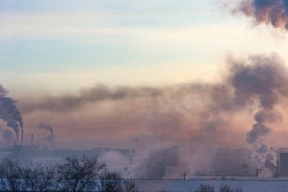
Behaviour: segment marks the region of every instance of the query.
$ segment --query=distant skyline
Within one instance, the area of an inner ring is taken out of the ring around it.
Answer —
[[[100,83],[110,86],[123,85],[160,85],[181,84],[196,81],[216,82],[221,75],[221,70],[225,69],[225,57],[230,54],[240,57],[251,54],[276,52],[287,61],[287,43],[286,34],[275,30],[268,26],[254,26],[242,15],[233,16],[222,6],[225,1],[208,0],[198,1],[187,1],[165,0],[138,2],[130,0],[109,1],[105,0],[95,1],[91,0],[77,1],[45,0],[41,1],[29,0],[25,1],[3,0],[0,4],[0,67],[1,83],[10,90],[11,94],[20,95],[38,94],[47,93],[56,94],[76,91],[82,88],[88,88]]]

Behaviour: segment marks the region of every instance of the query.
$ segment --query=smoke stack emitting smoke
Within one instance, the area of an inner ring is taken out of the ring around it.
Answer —
[[[46,140],[52,144],[53,144],[55,137],[53,133],[53,129],[52,126],[42,123],[39,124],[39,129],[45,129],[49,131],[50,133],[50,135],[44,138],[46,139]]]
[[[288,95],[288,77],[286,67],[275,54],[270,56],[260,55],[249,57],[248,62],[228,60],[229,68],[227,77],[223,78],[223,82],[218,84],[191,84],[186,86],[157,88],[147,87],[122,87],[110,88],[103,86],[98,86],[75,95],[66,95],[62,97],[53,97],[49,96],[36,100],[23,101],[20,106],[22,113],[30,115],[34,112],[43,112],[67,113],[78,110],[86,104],[114,101],[125,103],[119,107],[125,106],[127,100],[137,102],[141,101],[141,107],[133,107],[131,118],[139,116],[142,120],[149,116],[147,124],[142,127],[143,121],[131,120],[129,126],[133,127],[132,133],[137,132],[133,129],[143,129],[131,137],[141,138],[140,145],[135,147],[136,151],[133,158],[133,170],[129,170],[132,177],[145,175],[145,166],[153,153],[166,148],[171,141],[169,137],[173,137],[179,133],[179,138],[190,139],[185,146],[180,146],[177,165],[166,167],[166,173],[165,178],[176,178],[185,171],[191,175],[195,174],[195,168],[207,166],[212,155],[207,156],[207,148],[212,147],[219,142],[219,136],[223,137],[223,127],[227,126],[227,119],[237,113],[247,112],[246,108],[253,109],[255,122],[251,129],[246,133],[246,142],[250,144],[254,150],[252,157],[255,164],[255,169],[261,176],[261,171],[269,155],[275,163],[276,156],[269,146],[266,139],[272,128],[271,124],[279,119],[280,112],[276,109],[281,99],[285,99]],[[288,0],[241,0],[233,12],[239,12],[250,18],[257,24],[268,24],[284,30],[288,29]],[[16,101],[6,96],[8,92],[0,84],[0,118],[6,122],[16,133],[18,142],[19,127],[23,128],[23,120],[15,105]],[[54,140],[53,128],[49,125],[40,122],[39,128],[48,130],[51,134],[44,138],[52,144]],[[108,153],[103,158],[107,156],[110,160],[115,159],[125,163],[130,161],[116,153]],[[7,141],[11,141],[12,133],[9,129],[1,133]],[[189,107],[185,101],[188,95],[190,100],[201,100],[199,103],[195,102]],[[115,129],[122,128],[120,122],[118,127],[117,118],[113,125]],[[142,107],[146,105],[152,107],[145,111]],[[228,131],[227,136],[231,136],[233,128]],[[151,141],[151,135],[158,138]],[[126,113],[127,119],[131,117]],[[196,95],[196,99],[192,97]]]
[[[250,59],[255,63],[253,65],[241,66],[237,65],[234,67],[235,71],[233,78],[232,84],[235,89],[236,102],[238,100],[242,103],[248,100],[254,99],[256,103],[258,110],[254,116],[256,123],[252,127],[252,128],[247,134],[246,141],[253,146],[254,150],[253,157],[257,169],[260,169],[264,164],[266,160],[266,156],[269,154],[275,157],[274,152],[270,150],[265,138],[270,131],[270,128],[264,124],[276,120],[279,116],[276,111],[275,107],[281,94],[286,93],[287,75],[285,66],[277,62],[277,58],[263,58],[255,57]]]
[[[111,111],[106,111],[104,116],[97,116],[98,113],[90,117],[94,119],[87,125],[94,128],[97,135],[106,134],[105,138],[108,143],[111,135],[107,136],[107,132],[112,131],[118,134],[127,134],[126,138],[141,138],[141,144],[135,147],[136,152],[133,161],[135,170],[143,169],[143,163],[155,151],[174,145],[180,145],[178,164],[170,166],[166,173],[165,178],[175,178],[185,171],[192,176],[196,168],[208,167],[212,155],[207,157],[207,149],[220,146],[229,146],[231,141],[235,142],[232,136],[241,126],[250,127],[249,125],[241,124],[236,120],[231,123],[231,119],[253,111],[255,123],[246,134],[246,142],[250,144],[254,150],[253,157],[255,168],[259,168],[260,173],[268,154],[275,157],[266,140],[268,135],[272,130],[272,124],[280,119],[280,111],[276,110],[283,107],[278,104],[282,101],[287,100],[288,92],[288,81],[287,68],[275,53],[271,55],[257,55],[249,57],[247,61],[228,60],[228,73],[221,83],[215,84],[192,84],[188,85],[152,88],[134,87],[111,88],[102,86],[81,92],[77,95],[66,95],[62,97],[45,97],[41,100],[24,100],[19,107],[25,114],[33,116],[34,112],[44,113],[49,112],[61,114],[63,118],[70,113],[82,113],[81,106],[87,112],[85,106],[97,107],[109,103]],[[51,137],[54,131],[50,125],[40,124],[39,128],[49,129]],[[82,119],[77,119],[69,124],[71,118],[67,118],[68,126],[74,128],[72,123]],[[156,137],[155,144],[151,145],[151,134]],[[218,140],[219,136],[228,141],[223,142]],[[107,128],[100,129],[104,124]],[[135,107],[131,109],[131,102]],[[65,109],[57,107],[62,105]],[[62,118],[61,123],[65,122]]]
[[[19,133],[19,127],[23,129],[23,120],[21,114],[17,109],[16,104],[15,106],[16,101],[6,96],[8,92],[0,83],[0,118],[6,122],[8,127],[10,127],[15,131],[17,138],[17,143],[18,145]],[[24,140],[22,139],[21,139],[22,141]]]
[[[271,25],[276,28],[281,28],[287,30],[288,28],[288,1],[286,0],[242,0],[241,2],[236,9],[233,10],[233,12],[240,12],[244,13],[247,17],[251,17],[256,24],[264,23],[267,24]]]
[[[2,135],[4,139],[7,144],[11,144],[13,141],[13,132],[11,130],[7,129],[5,129],[2,133]]]

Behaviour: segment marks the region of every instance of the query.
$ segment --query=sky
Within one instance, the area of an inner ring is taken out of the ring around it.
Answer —
[[[268,53],[277,51],[285,59],[287,51],[285,35],[266,26],[253,27],[241,14],[233,17],[228,9],[223,8],[224,1],[213,0],[191,1],[162,0],[137,2],[129,0],[111,1],[100,0],[96,1],[54,1],[45,0],[41,1],[30,0],[23,2],[4,0],[0,4],[0,53],[1,81],[3,85],[9,89],[11,94],[34,94],[51,93],[56,94],[69,92],[93,86],[99,83],[112,86],[123,85],[152,85],[184,84],[193,81],[205,81],[211,82],[219,80],[219,70],[224,65],[227,54],[233,54],[237,57],[254,53]]]
[[[181,164],[170,170],[173,176],[173,170],[186,170],[195,171],[195,167],[207,166],[201,159],[211,159],[207,154],[207,148],[224,147],[249,148],[257,151],[256,146],[265,146],[265,155],[271,152],[268,143],[276,147],[287,147],[287,118],[288,95],[287,62],[288,62],[286,1],[278,0],[203,0],[199,1],[153,0],[138,1],[128,0],[68,0],[27,0],[23,1],[1,0],[0,5],[0,92],[0,103],[8,100],[18,119],[20,111],[24,124],[25,145],[30,142],[30,135],[34,133],[35,142],[41,145],[84,149],[102,146],[106,147],[135,148],[137,160],[146,161],[151,152],[173,146],[181,146]],[[16,136],[7,123],[14,115],[4,115],[7,111],[0,105],[0,130],[3,136],[0,146],[12,146]]]

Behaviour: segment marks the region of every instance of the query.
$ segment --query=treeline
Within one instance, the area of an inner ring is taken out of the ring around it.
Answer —
[[[39,192],[46,191],[67,191],[76,192],[87,191],[110,192],[138,192],[139,190],[135,183],[129,180],[122,179],[119,173],[109,171],[104,163],[99,162],[96,157],[90,158],[86,156],[77,156],[73,155],[65,158],[63,162],[52,166],[45,165],[40,163],[31,163],[30,166],[25,166],[19,161],[8,158],[4,158],[0,163],[0,191],[11,191],[15,192],[22,191],[35,191]]]
[[[204,184],[200,184],[199,187],[193,192],[242,192],[244,191],[240,188],[234,188],[231,186],[227,184],[224,184],[219,187],[217,191],[216,190],[214,186],[212,185]]]
[[[109,171],[105,163],[99,162],[96,157],[79,156],[73,155],[64,158],[63,162],[51,166],[39,163],[32,163],[28,166],[24,166],[21,162],[10,158],[5,158],[0,161],[0,191],[11,191],[15,192],[32,191],[42,192],[47,191],[64,192],[80,192],[84,191],[107,192],[139,192],[139,189],[133,181],[121,178],[120,173]],[[194,192],[243,192],[242,188],[234,188],[226,184],[222,185],[216,190],[213,185],[204,184],[200,184]]]

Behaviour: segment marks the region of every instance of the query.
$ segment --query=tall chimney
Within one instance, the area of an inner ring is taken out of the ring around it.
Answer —
[[[21,145],[23,145],[24,136],[23,133],[23,129],[22,127],[21,134]]]
[[[183,175],[184,180],[186,180],[186,172],[184,172]]]
[[[259,169],[257,167],[256,171],[256,175],[254,176],[259,177]]]
[[[31,146],[33,146],[33,134],[31,134]]]

